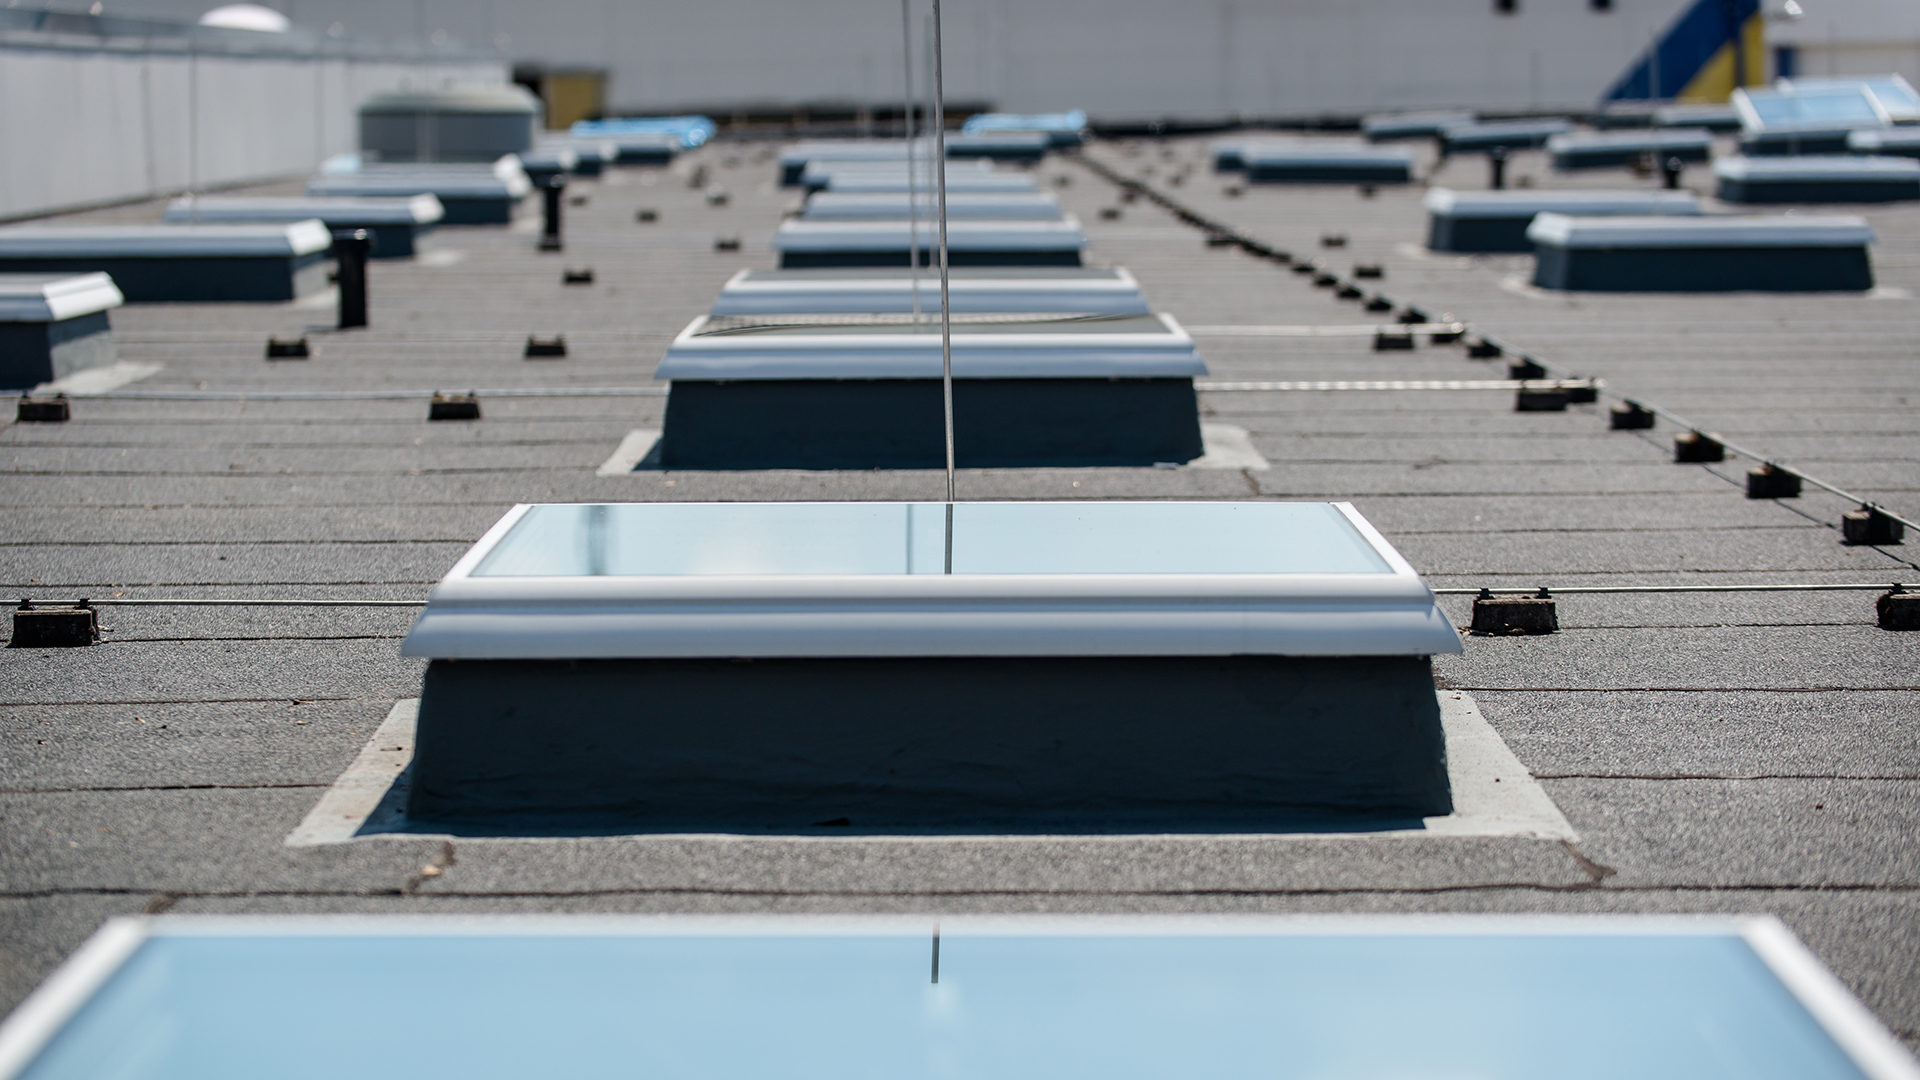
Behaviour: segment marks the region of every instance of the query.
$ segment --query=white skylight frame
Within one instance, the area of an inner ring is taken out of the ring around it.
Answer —
[[[478,577],[480,566],[535,504],[519,504],[487,532],[436,585],[401,649],[402,655],[443,659],[725,658],[1108,656],[1426,656],[1463,652],[1459,636],[1414,568],[1348,502],[1329,503],[1388,567],[1383,573],[912,574]]]
[[[904,324],[891,333],[782,335],[771,333],[701,336],[701,332],[714,316],[699,316],[674,339],[654,377],[663,381],[818,378],[940,378],[943,369],[937,319],[915,329]],[[1159,332],[1102,333],[1091,323],[1085,332],[971,333],[966,323],[954,325],[951,343],[952,369],[955,378],[1189,378],[1208,374],[1191,337],[1170,314],[1153,314],[1163,329]]]
[[[1152,314],[1136,280],[1125,268],[1047,268],[1057,273],[1027,277],[1012,275],[976,278],[961,271],[950,275],[949,302],[954,313],[1073,313],[1130,315]],[[806,271],[774,271],[794,277],[752,280],[753,270],[742,270],[724,285],[709,314],[722,315],[911,313],[915,281],[907,274],[838,277],[805,279]],[[918,283],[923,313],[938,310],[939,286],[924,275]],[[1067,276],[1056,271],[1085,269],[1086,277]]]

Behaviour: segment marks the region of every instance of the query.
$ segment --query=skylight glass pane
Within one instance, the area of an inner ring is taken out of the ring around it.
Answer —
[[[788,504],[627,504],[533,507],[473,572],[476,577],[561,576],[936,574],[944,572],[945,504],[792,503]],[[1007,503],[958,504],[955,508],[953,570],[959,574],[1269,574],[1388,573],[1391,568],[1334,506],[1326,503]]]
[[[945,935],[938,984],[931,982],[931,938],[921,935],[261,935],[160,937],[145,944],[23,1074],[31,1080],[207,1080],[408,1075],[467,1077],[608,1076],[857,1080],[1232,1077],[1637,1080],[1853,1080],[1862,1074],[1742,939],[1726,934],[1562,934]]]

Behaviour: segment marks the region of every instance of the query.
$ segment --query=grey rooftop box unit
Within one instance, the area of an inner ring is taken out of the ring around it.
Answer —
[[[858,177],[888,177],[906,181],[909,177],[908,163],[904,158],[887,161],[856,160],[848,161],[826,158],[807,162],[801,169],[796,184],[810,191],[827,189],[840,179]],[[991,175],[1028,181],[1031,186],[1018,190],[1039,190],[1031,175],[1011,172],[995,172],[991,161],[987,159],[948,161],[945,171],[950,191],[956,182],[966,178]],[[921,158],[914,161],[911,176],[918,186],[931,190],[934,185],[935,175],[928,160]]]
[[[787,270],[742,270],[727,282],[709,312],[714,315],[910,314],[914,309],[914,292],[918,289],[920,310],[936,319],[940,300],[939,279],[924,269],[917,276],[905,266],[894,268]],[[1123,268],[1061,267],[1004,268],[960,266],[949,271],[949,304],[954,313],[1042,313],[1146,315],[1151,313],[1134,277]]]
[[[1596,129],[1605,131],[1627,128],[1646,128],[1655,125],[1655,114],[1662,105],[1659,100],[1637,99],[1624,99],[1604,102],[1598,110],[1585,117],[1586,122]]]
[[[1867,248],[1874,238],[1863,218],[1839,216],[1572,217],[1544,212],[1536,217],[1528,233],[1536,248],[1535,286],[1564,290],[1705,292],[1724,291],[1864,291],[1874,287]]]
[[[1541,147],[1552,137],[1573,130],[1570,122],[1560,119],[1545,119],[1463,124],[1446,127],[1441,133],[1443,147],[1446,153],[1487,152],[1499,148],[1511,150]]]
[[[1703,128],[1718,134],[1727,134],[1741,130],[1741,120],[1739,112],[1730,104],[1675,104],[1662,106],[1654,111],[1653,120],[1658,126],[1672,128]]]
[[[446,1076],[485,1080],[546,1076],[922,1076],[902,1063],[952,1063],[958,1077],[1287,1076],[1298,1061],[1329,1077],[1592,1077],[1601,1071],[1567,1068],[1569,1045],[1637,1080],[1913,1080],[1913,1057],[1779,920],[1769,916],[955,916],[511,915],[165,915],[110,918],[0,1028],[2,1080],[92,1080],[102,1077],[244,1080],[265,1060],[297,1061],[299,1077]],[[843,857],[881,859],[900,849],[879,847]],[[1034,852],[1036,876],[1060,847]],[[909,692],[903,713],[939,692]]]
[[[516,205],[533,189],[517,155],[508,155],[489,165],[365,166],[354,172],[324,172],[313,177],[306,186],[306,195],[328,197],[389,197],[431,194],[443,205],[443,224],[510,224]]]
[[[360,144],[363,154],[383,162],[491,162],[506,154],[516,154],[531,149],[541,104],[531,93],[516,85],[396,91],[376,94],[360,106]]]
[[[870,194],[823,191],[808,197],[802,216],[803,220],[905,220],[917,205],[917,217],[930,219],[937,211],[936,193],[922,190],[914,201],[905,193]],[[1020,220],[1063,220],[1058,200],[1050,193],[1040,192],[1005,193],[981,193],[948,191],[945,206],[949,219]]]
[[[1894,156],[1920,158],[1920,126],[1904,126],[1884,129],[1865,129],[1853,131],[1848,134],[1847,146],[1851,153],[1878,156]]]
[[[441,202],[431,194],[409,196],[364,198],[205,196],[177,199],[169,206],[162,219],[169,224],[220,223],[266,223],[321,219],[331,230],[366,229],[374,240],[371,255],[377,259],[414,256],[419,238],[432,230],[445,217]]]
[[[937,260],[930,252],[938,243],[937,223],[921,220],[915,235],[912,222],[906,221],[782,221],[776,232],[772,246],[780,255],[782,268],[907,265],[910,245],[916,247],[923,266]],[[950,220],[946,228],[949,266],[1079,266],[1087,240],[1077,219],[1069,215],[1058,221],[1012,220]]]
[[[89,369],[109,365],[117,360],[107,312],[123,303],[123,296],[106,273],[73,274],[0,274],[0,389],[24,390]]]
[[[1478,119],[1473,112],[1465,110],[1426,111],[1369,115],[1363,118],[1360,129],[1368,142],[1377,142],[1431,138],[1438,136],[1442,130],[1450,126],[1474,123]]]
[[[1798,94],[1803,94],[1843,87],[1860,87],[1872,96],[1890,122],[1897,124],[1920,124],[1920,93],[1900,74],[1865,76],[1793,77],[1777,79],[1776,86],[1781,90]]]
[[[1551,136],[1545,144],[1554,168],[1565,171],[1630,165],[1641,159],[1649,159],[1656,167],[1673,158],[1690,163],[1706,162],[1712,157],[1713,134],[1704,128],[1688,129],[1655,128],[1648,130],[1620,130],[1592,133],[1569,132]]]
[[[1405,183],[1411,179],[1413,156],[1405,150],[1326,141],[1303,141],[1294,143],[1256,145],[1243,150],[1244,171],[1250,183]]]
[[[949,573],[945,503],[648,503],[516,506],[436,584],[401,652],[426,660],[407,815],[418,824],[593,822],[644,832],[795,832],[834,818],[867,831],[982,832],[1265,831],[1313,813],[1404,820],[1449,813],[1451,797],[1430,656],[1462,651],[1458,636],[1418,575],[1350,505],[1335,502],[1065,502],[953,503]]]
[[[1818,155],[1848,153],[1847,136],[1854,130],[1890,127],[1891,121],[1876,97],[1859,83],[1809,87],[1798,91],[1743,88],[1734,91],[1732,102],[1742,121],[1741,152],[1747,155]]]
[[[1537,214],[1548,212],[1583,217],[1606,216],[1698,215],[1701,207],[1693,194],[1685,191],[1643,190],[1602,191],[1537,189],[1460,191],[1438,187],[1429,191],[1423,203],[1429,214],[1428,248],[1435,251],[1489,253],[1534,251],[1526,231]]]
[[[672,382],[657,457],[662,468],[769,469],[935,468],[945,463],[940,324],[937,312],[916,322],[911,314],[701,316],[674,340],[654,377]],[[963,467],[1147,466],[1189,461],[1203,453],[1193,378],[1207,373],[1190,337],[1167,315],[953,314],[952,357],[957,462]]]
[[[1719,199],[1737,203],[1796,203],[1881,202],[1920,199],[1920,161],[1910,157],[1830,156],[1772,157],[1751,158],[1740,156],[1719,159],[1714,165]]]
[[[24,226],[0,229],[0,273],[107,273],[128,302],[268,302],[292,300],[324,289],[332,234],[321,220],[313,219],[285,224],[259,225],[166,225]]]

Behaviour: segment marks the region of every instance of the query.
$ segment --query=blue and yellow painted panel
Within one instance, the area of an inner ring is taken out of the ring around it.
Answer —
[[[1761,85],[1767,76],[1764,24],[1758,0],[1694,0],[1647,52],[1643,53],[1603,96],[1603,101],[1667,99],[1686,102],[1728,102],[1735,85],[1736,54],[1744,61],[1745,77],[1739,85]]]

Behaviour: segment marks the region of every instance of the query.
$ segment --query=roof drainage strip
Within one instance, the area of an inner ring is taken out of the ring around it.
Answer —
[[[1290,144],[1267,144],[1243,150],[1244,170],[1249,181],[1259,183],[1404,183],[1410,181],[1414,162],[1411,154],[1406,150],[1324,142],[1318,143],[1303,142]]]
[[[414,256],[419,238],[432,230],[446,216],[441,202],[430,193],[411,196],[376,198],[358,198],[205,196],[176,198],[162,218],[167,224],[220,223],[270,223],[320,219],[330,230],[367,229],[374,242],[370,254],[378,259]]]
[[[696,320],[674,341],[655,376],[671,383],[658,457],[659,467],[721,469],[849,469],[938,467],[944,460],[941,338],[937,313],[916,324],[911,315],[773,316],[707,316]],[[1193,379],[1207,373],[1190,337],[1167,315],[954,314],[951,343],[957,460],[962,467],[1148,466],[1188,462],[1204,453]]]
[[[1691,192],[1642,190],[1457,190],[1434,187],[1423,201],[1429,215],[1428,247],[1435,252],[1532,252],[1533,244],[1526,231],[1536,215],[1545,211],[1579,217],[1672,215],[1693,216],[1701,213],[1699,202]]]
[[[934,503],[709,503],[519,506],[494,526],[435,588],[401,651],[426,659],[408,815],[415,823],[595,821],[637,831],[789,832],[841,817],[862,829],[947,832],[1266,831],[1314,814],[1389,820],[1448,814],[1451,802],[1429,656],[1461,651],[1458,636],[1416,573],[1349,504],[1078,501],[950,504]]]
[[[233,1080],[258,1075],[258,1062],[294,1051],[314,1075],[437,1074],[482,1080],[533,1075],[766,1075],[821,1061],[848,1076],[884,1075],[909,1061],[949,1062],[965,1076],[1284,1074],[1291,1062],[1310,1061],[1330,1076],[1565,1074],[1565,1047],[1577,1044],[1643,1080],[1678,1080],[1736,1074],[1767,1080],[1914,1080],[1913,1057],[1795,936],[1773,917],[1308,916],[988,917],[932,916],[164,916],[109,919],[0,1030],[0,1076],[50,1080],[116,1075]],[[170,1037],[139,1041],[124,1034],[159,1030]]]
[[[922,265],[930,265],[939,238],[937,224],[928,220],[915,223],[907,221],[823,221],[791,220],[781,222],[772,242],[784,268],[907,265],[910,245],[919,251]],[[1087,239],[1077,219],[1069,215],[1058,221],[950,220],[945,231],[950,266],[1080,266]]]
[[[1866,291],[1874,286],[1868,251],[1873,235],[1863,218],[1842,216],[1718,217],[1578,217],[1543,212],[1535,218],[1527,234],[1536,247],[1535,286],[1552,289],[1606,291]]]
[[[1718,159],[1714,165],[1719,199],[1736,203],[1794,203],[1881,202],[1920,199],[1920,161],[1912,158],[1840,155],[1832,156],[1770,157],[1753,158],[1742,156]]]
[[[1657,128],[1649,130],[1590,133],[1569,132],[1551,136],[1545,144],[1555,169],[1564,171],[1625,166],[1643,159],[1652,160],[1656,166],[1673,159],[1691,163],[1708,162],[1712,152],[1712,133],[1705,129]]]
[[[107,312],[123,303],[123,296],[106,273],[74,274],[0,274],[0,389],[27,389],[89,369],[105,367],[118,361]]]
[[[938,212],[937,199],[922,186],[917,200],[913,200],[905,193],[858,194],[826,191],[819,192],[808,198],[802,216],[802,220],[903,220],[913,216],[929,220]],[[949,191],[944,206],[949,219],[1058,221],[1064,218],[1057,199],[1049,193],[981,193]]]
[[[111,275],[114,284],[129,302],[284,302],[324,290],[331,234],[322,221],[313,219],[280,225],[157,225],[23,226],[0,229],[0,273],[54,274],[100,272]]]
[[[837,314],[897,314],[913,312],[916,287],[921,311],[936,319],[939,302],[939,284],[902,266],[894,269],[742,270],[727,282],[709,312],[714,315]],[[1017,268],[963,267],[950,271],[949,310],[960,314],[1029,312],[1120,315],[1146,315],[1151,313],[1132,274],[1122,268]]]

